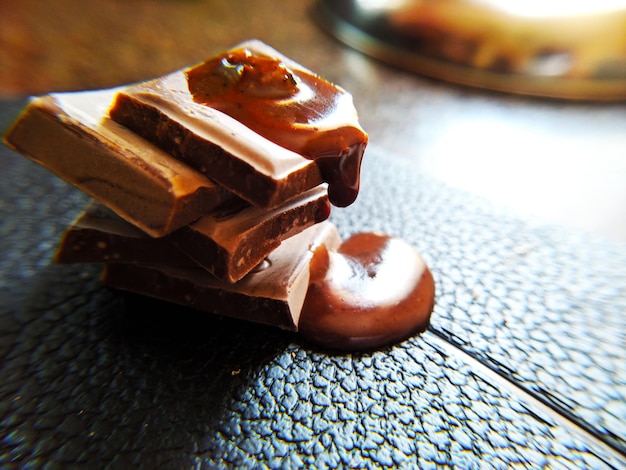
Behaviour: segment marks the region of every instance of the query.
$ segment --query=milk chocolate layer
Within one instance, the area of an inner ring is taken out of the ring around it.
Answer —
[[[323,244],[333,251],[340,243],[338,232],[332,223],[327,221],[309,228],[285,241],[267,257],[267,262],[235,284],[222,283],[204,270],[128,264],[108,264],[103,274],[103,282],[110,287],[149,296],[212,313],[274,326],[289,330],[296,330],[309,282],[309,263],[316,248]]]
[[[320,185],[278,208],[268,211],[249,205],[224,205],[193,223],[159,239],[150,238],[141,231],[117,217],[101,205],[93,201],[84,212],[66,231],[57,251],[56,260],[61,263],[100,262],[144,263],[174,266],[201,266],[221,280],[231,283],[240,280],[286,239],[317,223],[328,219],[330,208],[325,185]]]
[[[358,168],[367,137],[358,124],[351,97],[337,86],[336,92],[346,98],[340,100],[335,108],[347,109],[330,117],[320,116],[318,121],[307,116],[307,123],[282,118],[280,103],[265,119],[269,121],[268,127],[283,125],[285,120],[290,122],[290,130],[287,135],[300,135],[301,127],[309,128],[314,136],[328,135],[331,148],[316,149],[316,154],[307,158],[305,154],[273,141],[239,121],[226,113],[198,101],[189,89],[187,73],[192,68],[178,71],[163,77],[124,88],[118,94],[110,113],[112,119],[126,126],[253,204],[262,207],[273,207],[298,194],[321,183],[324,178],[313,158],[320,157],[320,161],[332,160],[338,155],[355,154],[348,163],[344,163],[345,171],[355,175],[350,182],[351,192],[358,191]],[[312,75],[308,70],[259,41],[250,41],[239,46],[263,56],[276,57],[293,70]],[[348,135],[358,134],[358,146],[351,137],[348,144],[344,139]],[[309,105],[304,98],[298,97],[304,109]],[[333,175],[333,180],[342,181],[342,175]],[[315,94],[313,85],[308,91],[304,95]],[[259,107],[269,99],[259,98]],[[357,196],[354,192],[344,206]],[[307,149],[306,142],[297,144]],[[316,98],[322,102],[330,97]]]
[[[153,237],[162,236],[195,220],[223,202],[235,196],[206,178],[106,116],[116,90],[103,91],[55,94],[32,99],[4,137],[7,145],[50,170],[57,175],[105,204],[122,217]]]

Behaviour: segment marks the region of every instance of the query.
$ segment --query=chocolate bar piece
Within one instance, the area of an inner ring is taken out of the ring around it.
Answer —
[[[346,206],[353,202],[358,193],[361,161],[368,137],[360,126],[351,95],[339,87],[333,85],[259,41],[249,41],[227,52],[188,69],[178,71],[157,79],[130,86],[120,90],[110,111],[111,117],[253,204],[265,208],[276,206],[323,181],[328,182],[330,200],[336,206]]]
[[[98,203],[93,202],[65,233],[56,255],[56,260],[61,263],[94,262],[115,262],[152,263],[179,266],[201,266],[223,281],[233,283],[242,278],[284,240],[312,225],[326,220],[331,212],[325,185],[321,185],[289,201],[281,207],[267,211],[247,204],[226,204],[188,226],[182,228],[161,239],[151,239],[139,230],[117,217]]]
[[[93,200],[65,232],[55,254],[55,261],[62,264],[83,263],[141,263],[193,268],[197,269],[198,265],[167,241],[167,237],[155,238],[149,236],[145,233],[122,219],[106,207]]]
[[[173,243],[183,252],[215,276],[228,282],[235,282],[239,280],[260,262],[284,240],[310,226],[323,221],[329,217],[330,211],[326,185],[322,184],[290,200],[277,208],[267,210],[248,205],[244,208],[224,206],[197,221],[170,234],[167,239]]]
[[[217,314],[270,325],[289,330],[296,330],[309,283],[309,264],[316,248],[323,244],[331,251],[340,246],[340,238],[334,225],[327,221],[309,228],[285,241],[269,255],[267,259],[240,281],[234,284],[223,283],[202,269],[188,269],[162,266],[113,263],[106,265],[101,281],[110,287],[156,298]]]
[[[121,125],[108,118],[107,113],[116,90],[54,94],[32,99],[4,137],[7,145],[38,163],[108,206],[119,215],[152,236],[160,237],[197,219],[226,200],[233,199],[233,195],[196,171],[178,161]]]

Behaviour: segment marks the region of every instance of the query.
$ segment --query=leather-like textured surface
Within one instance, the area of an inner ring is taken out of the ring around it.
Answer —
[[[418,174],[408,164],[371,146],[363,171],[362,193],[356,204],[331,215],[344,237],[355,231],[381,230],[406,239],[419,249],[435,275],[439,296],[428,332],[381,351],[347,355],[326,353],[301,342],[297,336],[274,329],[217,317],[106,289],[98,283],[99,266],[55,266],[50,260],[62,230],[81,210],[87,198],[41,168],[4,148],[0,149],[0,233],[0,298],[0,407],[1,433],[0,468],[77,465],[118,468],[298,467],[303,466],[375,467],[455,465],[461,467],[552,466],[556,468],[618,468],[626,465],[626,271],[626,247],[526,220]],[[24,103],[3,106],[2,129]]]

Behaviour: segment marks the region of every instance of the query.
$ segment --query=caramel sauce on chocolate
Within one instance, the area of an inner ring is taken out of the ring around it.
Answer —
[[[368,140],[367,134],[359,127],[350,94],[306,70],[289,67],[279,59],[252,52],[246,48],[238,48],[186,70],[188,86],[195,102],[212,107],[232,117],[261,135],[279,145],[316,161],[324,180],[329,183],[329,197],[334,206],[345,207],[355,201],[359,190],[361,160]]]
[[[359,233],[346,240],[336,252],[329,252],[323,245],[316,250],[311,265],[311,278],[299,324],[299,332],[308,341],[326,348],[344,350],[367,350],[387,345],[404,339],[427,328],[434,304],[435,286],[431,272],[414,248],[400,239],[377,233]]]

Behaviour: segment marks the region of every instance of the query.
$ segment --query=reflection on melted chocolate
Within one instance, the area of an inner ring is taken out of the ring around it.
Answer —
[[[337,252],[330,252],[323,246],[316,250],[311,266],[311,280],[299,322],[299,331],[304,338],[317,345],[327,348],[343,350],[364,350],[376,348],[402,340],[427,328],[434,304],[435,286],[432,274],[415,249],[400,239],[378,233],[360,233],[353,236],[343,243]]]
[[[360,128],[350,94],[338,87],[305,70],[291,68],[279,59],[256,54],[245,48],[239,48],[218,56],[186,71],[189,90],[196,102],[210,106],[229,115],[270,140],[307,158],[317,160],[324,181],[329,182],[329,198],[334,205],[344,207],[355,201],[359,190],[360,166],[368,138],[366,133]]]

